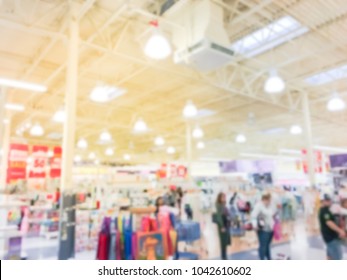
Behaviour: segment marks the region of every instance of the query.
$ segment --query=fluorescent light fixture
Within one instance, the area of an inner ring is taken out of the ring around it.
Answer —
[[[144,52],[146,56],[152,59],[159,60],[161,60],[167,58],[171,53],[172,52],[170,44],[166,37],[161,34],[157,28],[155,28],[151,36],[148,40],[145,45]]]
[[[167,148],[167,153],[169,154],[173,154],[177,151],[176,150],[174,147],[170,146]]]
[[[202,138],[204,135],[204,133],[202,129],[198,126],[196,126],[193,131],[192,134],[193,137],[197,139],[200,138]]]
[[[239,143],[245,143],[247,140],[248,139],[244,136],[246,135],[240,134],[238,134],[235,139],[236,142]]]
[[[47,138],[54,140],[58,140],[62,139],[62,135],[61,133],[53,132],[49,134],[48,133]]]
[[[205,147],[205,143],[201,141],[200,140],[197,144],[197,149],[204,149]]]
[[[336,93],[335,93],[333,97],[328,101],[327,105],[327,109],[332,112],[335,112],[344,110],[346,108],[346,104],[342,98]]]
[[[247,57],[255,56],[274,48],[288,41],[300,36],[310,30],[306,27],[301,25],[297,20],[290,16],[284,16],[264,27],[244,37],[232,44],[231,48],[237,53],[241,54]]]
[[[141,118],[137,120],[134,126],[133,131],[136,133],[143,133],[147,131],[148,129],[147,125],[143,120],[143,118],[142,120]]]
[[[77,163],[81,162],[82,160],[81,156],[79,155],[75,155],[74,158],[74,162]]]
[[[290,149],[282,148],[284,149],[280,149],[279,152],[282,153],[289,154],[300,155],[303,153],[299,150]]]
[[[88,141],[87,143],[86,139],[82,138],[78,141],[77,146],[78,148],[82,149],[86,149],[88,146]]]
[[[112,137],[110,133],[107,131],[103,131],[100,135],[99,140],[102,142],[110,142],[112,141]]]
[[[276,70],[272,70],[271,72],[270,70],[270,75],[264,84],[264,91],[270,94],[277,94],[283,92],[285,88],[285,84],[282,78],[279,76],[278,75]]]
[[[253,158],[270,159],[287,160],[291,160],[295,161],[300,159],[300,157],[294,157],[284,156],[268,154],[264,154],[246,153],[241,153],[240,156],[249,158]]]
[[[53,121],[59,123],[61,123],[65,122],[66,118],[66,115],[65,110],[61,109],[56,112],[55,113],[53,117]]]
[[[332,152],[343,153],[347,153],[347,148],[332,147],[326,146],[315,145],[314,148],[315,149],[322,151]]]
[[[279,134],[283,133],[287,131],[287,129],[280,127],[276,127],[274,128],[270,128],[262,131],[262,133],[270,135]]]
[[[163,137],[159,136],[155,138],[155,142],[154,140],[156,146],[161,146],[165,144],[165,141]]]
[[[89,152],[88,159],[93,160],[97,157],[96,156],[94,152],[91,152],[90,154]]]
[[[196,118],[202,118],[211,116],[216,114],[216,112],[212,110],[206,109],[199,109]]]
[[[338,67],[310,76],[305,79],[306,83],[316,86],[321,85],[345,78],[347,77],[347,65],[343,65]]]
[[[31,91],[42,92],[46,92],[47,90],[47,88],[45,86],[33,83],[9,79],[4,78],[0,78],[0,85],[8,87],[10,87],[27,90]]]
[[[126,89],[118,88],[113,86],[103,85],[98,85],[91,91],[90,95],[90,99],[95,102],[100,103],[106,103],[111,101],[116,98],[120,97],[126,93]]]
[[[50,158],[54,156],[54,152],[51,150],[50,149],[47,153],[47,156]]]
[[[197,108],[196,107],[192,101],[190,99],[186,104],[183,110],[183,116],[186,118],[192,118],[197,116],[198,112]]]
[[[107,148],[105,152],[105,153],[107,156],[111,156],[114,155],[114,150],[111,148]]]
[[[128,154],[126,154],[123,156],[124,160],[129,161],[131,158],[132,157]]]
[[[291,134],[296,135],[302,134],[302,130],[301,126],[297,125],[293,125],[292,127],[291,125],[290,132]]]
[[[8,119],[4,119],[3,122],[5,124],[9,124],[10,122]]]
[[[24,109],[25,109],[23,105],[19,104],[10,103],[6,103],[5,106],[6,109],[16,111],[24,111]]]
[[[37,123],[31,127],[30,131],[30,135],[38,137],[38,136],[42,136],[44,134],[44,130],[42,126],[39,124]]]

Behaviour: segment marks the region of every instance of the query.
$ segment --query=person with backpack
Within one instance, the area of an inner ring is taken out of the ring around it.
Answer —
[[[271,198],[271,194],[267,193],[264,193],[261,198],[261,200],[255,206],[251,214],[251,218],[253,227],[257,233],[259,243],[259,247],[258,251],[260,260],[271,260],[271,250],[270,248],[274,233],[275,218],[277,211],[276,206],[272,202]]]
[[[332,213],[331,208],[333,204],[331,197],[327,194],[323,194],[321,200],[321,206],[318,217],[319,217],[320,228],[323,239],[326,244],[327,250],[327,260],[342,260],[343,256],[342,245],[341,239],[346,238],[346,234],[345,230],[340,227],[336,220],[336,216]]]

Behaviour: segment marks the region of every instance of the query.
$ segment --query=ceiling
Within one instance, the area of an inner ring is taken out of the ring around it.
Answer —
[[[347,33],[347,7],[344,0],[285,0],[281,1],[239,0],[212,0],[224,9],[224,23],[230,42],[234,42],[284,16],[291,16],[308,29],[305,34],[251,58],[238,57],[226,66],[207,74],[173,63],[172,59],[153,61],[146,57],[142,50],[149,33],[149,21],[158,18],[169,38],[173,24],[169,20],[156,15],[163,1],[86,0],[73,2],[78,5],[80,22],[80,34],[76,141],[83,136],[90,143],[87,151],[75,150],[85,158],[90,151],[97,153],[98,157],[112,161],[121,161],[124,153],[131,154],[134,162],[162,161],[169,159],[185,159],[186,122],[182,115],[182,110],[187,100],[192,100],[198,108],[213,111],[212,115],[195,119],[190,126],[199,124],[205,133],[204,140],[206,147],[203,151],[193,150],[194,158],[209,156],[235,158],[242,152],[276,152],[281,148],[299,149],[305,146],[305,134],[294,136],[289,133],[290,125],[297,124],[303,126],[302,98],[304,93],[308,94],[311,114],[313,141],[317,145],[344,146],[347,140],[347,112],[333,113],[326,110],[326,104],[333,91],[338,91],[341,97],[347,101],[347,78],[317,86],[311,86],[304,81],[309,76],[347,63],[347,36],[340,36]],[[50,134],[62,134],[63,125],[52,121],[53,114],[64,106],[67,58],[69,1],[49,0],[1,0],[0,5],[0,76],[44,84],[48,87],[47,93],[36,93],[7,88],[7,102],[24,104],[26,109],[22,112],[6,112],[11,120],[11,133],[12,141],[59,146],[62,140],[49,139]],[[98,104],[89,100],[89,93],[100,81],[126,89],[127,93],[107,104]],[[264,93],[263,84],[268,75],[268,70],[275,67],[286,82],[285,94],[275,96]],[[115,156],[111,158],[104,155],[105,146],[97,144],[99,135],[105,129],[110,130],[114,140]],[[28,130],[20,135],[16,131],[28,122],[41,124],[45,130],[45,136],[36,138],[29,135]],[[139,116],[145,121],[151,130],[147,134],[134,135],[131,129]],[[166,146],[161,148],[155,147],[152,140],[158,135],[165,137]],[[246,134],[247,140],[245,144],[235,144],[235,138],[238,133]],[[168,145],[176,147],[178,153],[170,156],[165,153]]]

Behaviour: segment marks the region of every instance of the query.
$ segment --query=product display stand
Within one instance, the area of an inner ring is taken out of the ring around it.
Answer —
[[[75,254],[75,230],[76,212],[75,208],[76,202],[76,198],[74,194],[64,194],[62,198],[62,206],[60,218],[60,226],[59,245],[58,260],[66,260],[72,258],[74,258]]]

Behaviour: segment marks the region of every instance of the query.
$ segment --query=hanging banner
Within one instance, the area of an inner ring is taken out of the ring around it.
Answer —
[[[346,168],[347,166],[347,154],[338,154],[336,155],[330,155],[329,160],[330,158],[330,167],[333,168]]]
[[[46,146],[33,146],[32,156],[33,162],[31,169],[29,173],[29,178],[45,178],[46,176],[46,171],[48,147]]]
[[[51,160],[51,164],[50,175],[51,178],[57,178],[61,177],[61,168],[62,152],[62,148],[60,147],[54,147],[53,152],[53,156]]]
[[[26,167],[28,155],[28,146],[24,144],[10,144],[8,160],[7,181],[7,183],[11,183],[15,181],[23,179],[23,180],[26,179]]]

